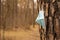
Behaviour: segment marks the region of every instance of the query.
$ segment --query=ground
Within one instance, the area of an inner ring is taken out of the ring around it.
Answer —
[[[11,31],[4,31],[4,37],[3,34],[3,30],[0,30],[1,31],[0,35],[1,33],[0,38],[1,40],[5,39],[3,40],[40,40],[40,38],[39,29],[37,28],[39,28],[38,25],[35,25],[34,29],[31,25],[30,28],[31,26],[30,30],[26,30],[26,31],[22,29],[23,30]]]

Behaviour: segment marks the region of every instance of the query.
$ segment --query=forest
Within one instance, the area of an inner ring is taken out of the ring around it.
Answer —
[[[37,17],[39,11],[40,1],[42,0],[34,0],[36,1],[32,0],[0,0],[0,40],[43,40],[45,39],[41,39],[40,36],[41,36],[39,30],[39,26],[35,21]],[[45,17],[46,29],[46,33],[45,40],[60,40],[60,0],[58,0],[54,3],[53,4],[51,0],[43,0],[44,2],[44,7]],[[55,7],[55,12],[53,12],[54,10]]]

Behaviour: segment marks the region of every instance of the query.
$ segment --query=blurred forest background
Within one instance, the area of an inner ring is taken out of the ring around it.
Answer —
[[[1,20],[0,24],[1,24],[0,28],[3,28],[7,30],[7,29],[10,30],[8,29],[13,30],[13,28],[27,28],[28,30],[29,26],[29,25],[33,25],[34,22],[37,15],[37,4],[36,2],[34,6],[34,1],[32,0],[2,0],[1,3],[1,9],[0,18],[1,18],[0,22]]]
[[[0,40],[40,40],[40,35],[39,35],[39,25],[37,23],[35,23],[35,20],[38,14],[38,6],[39,4],[38,4],[38,1],[34,2],[34,0],[2,0],[0,1]],[[60,30],[60,21],[59,21],[56,19],[57,21],[56,20],[58,28],[56,27],[57,29],[56,29],[58,31]],[[58,6],[60,11],[60,0],[58,0]],[[47,9],[44,9],[47,10],[47,11],[44,12],[47,12],[48,10]],[[59,18],[60,18],[60,15],[59,15]],[[45,14],[46,16],[47,14]],[[46,24],[48,24],[46,23]],[[22,30],[24,30],[22,31]],[[59,37],[60,38],[60,36]],[[60,12],[59,12],[60,13]],[[60,20],[60,19],[59,19]],[[56,26],[56,25],[55,25]],[[59,26],[58,25],[59,25]],[[60,35],[60,34],[59,35]]]

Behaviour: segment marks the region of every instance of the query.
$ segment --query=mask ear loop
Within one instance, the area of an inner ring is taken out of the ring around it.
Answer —
[[[44,2],[42,2],[42,9],[44,12]]]
[[[40,3],[42,2],[39,3],[40,7],[39,5],[39,12],[40,10],[44,11],[43,6],[44,8],[44,2]]]
[[[41,8],[41,2],[40,0],[39,7],[39,12]]]

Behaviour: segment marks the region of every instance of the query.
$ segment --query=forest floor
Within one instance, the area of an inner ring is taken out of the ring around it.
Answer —
[[[39,29],[37,28],[39,28],[38,25],[35,25],[34,29],[31,25],[30,28],[31,26],[30,30],[26,30],[26,31],[22,29],[23,30],[19,30],[19,29],[16,31],[4,31],[4,34],[2,29],[1,31],[0,29],[1,34],[0,32],[0,40],[40,40],[40,38]],[[3,37],[3,35],[4,35],[4,36]]]

